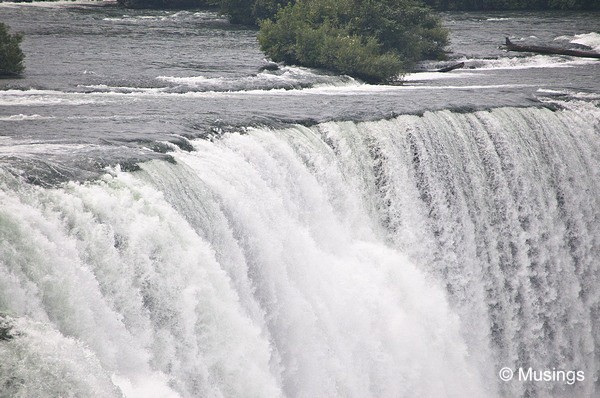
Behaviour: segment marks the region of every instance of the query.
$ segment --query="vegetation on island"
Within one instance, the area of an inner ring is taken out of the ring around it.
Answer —
[[[0,23],[0,76],[3,77],[20,75],[24,69],[23,61],[24,59],[24,55],[20,48],[20,44],[22,40],[22,35],[18,33],[11,34],[9,31],[9,27],[3,23]]]
[[[430,6],[440,10],[459,10],[488,11],[495,10],[499,11],[506,10],[600,10],[600,1],[596,0],[423,0]]]
[[[409,69],[419,60],[443,57],[447,39],[447,30],[442,27],[440,19],[420,1],[412,0],[299,0],[280,9],[273,18],[261,21],[258,39],[262,50],[272,59],[277,62],[322,68],[360,78],[368,82],[377,83],[393,80],[404,71]]]
[[[292,0],[215,0],[218,4],[221,13],[228,16],[229,19],[232,23],[258,26],[260,21],[272,18],[277,14],[278,10],[294,1]]]

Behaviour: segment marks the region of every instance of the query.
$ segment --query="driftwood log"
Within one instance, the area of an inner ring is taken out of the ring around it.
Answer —
[[[464,61],[459,63],[453,64],[440,69],[436,70],[436,72],[448,72],[457,69],[463,68],[465,65]]]
[[[504,48],[508,51],[529,52],[543,54],[560,55],[564,55],[578,57],[595,58],[600,59],[600,53],[592,51],[581,50],[571,49],[564,49],[553,47],[542,46],[524,45],[513,44],[506,36]]]

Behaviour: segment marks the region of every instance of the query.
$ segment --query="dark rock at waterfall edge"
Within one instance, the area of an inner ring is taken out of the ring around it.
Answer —
[[[1,313],[0,314],[0,341],[8,341],[12,339],[18,335],[13,329],[14,326],[11,318]]]
[[[266,71],[276,71],[280,69],[280,65],[278,63],[272,62],[268,62],[258,68],[259,72]]]

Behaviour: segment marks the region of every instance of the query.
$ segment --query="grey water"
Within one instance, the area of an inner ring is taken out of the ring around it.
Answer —
[[[444,13],[442,19],[451,32],[449,60],[424,62],[399,85],[368,85],[351,78],[289,65],[277,71],[259,71],[264,62],[253,30],[233,25],[212,11],[123,10],[110,3],[0,3],[0,21],[23,33],[27,68],[23,78],[0,81],[0,397],[106,396],[147,397],[454,397],[532,396],[593,397],[600,391],[600,78],[598,60],[504,52],[498,48],[506,35],[516,42],[600,48],[600,13]],[[453,62],[465,62],[465,68],[444,74],[432,71]],[[547,373],[548,380],[520,379],[527,369]],[[515,373],[512,380],[503,381],[498,374],[505,366]],[[583,371],[583,380],[569,378]]]

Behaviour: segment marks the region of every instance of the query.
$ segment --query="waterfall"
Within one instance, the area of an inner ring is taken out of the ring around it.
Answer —
[[[142,163],[139,171],[125,172],[115,167],[96,180],[43,187],[26,184],[9,173],[0,174],[0,379],[0,396],[213,397],[409,397],[590,396],[598,393],[600,328],[599,264],[600,252],[600,109],[589,104],[575,103],[557,111],[544,108],[504,108],[468,113],[441,111],[368,122],[329,122],[309,127],[253,128],[193,142],[193,152],[173,147],[173,163],[158,159]],[[585,371],[585,380],[571,385],[563,382],[501,381],[497,373],[502,367]]]

